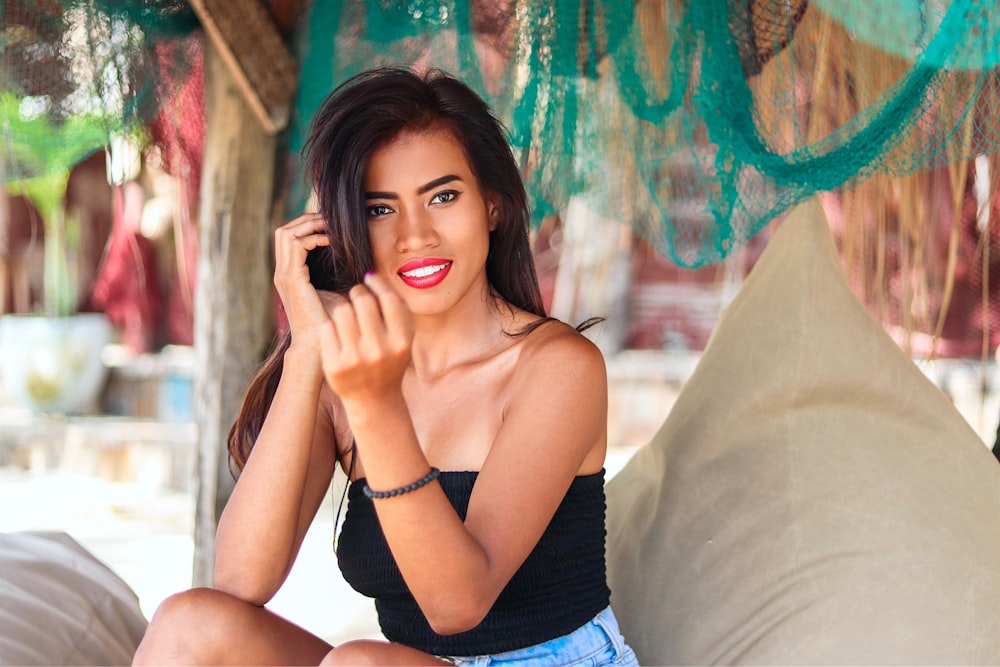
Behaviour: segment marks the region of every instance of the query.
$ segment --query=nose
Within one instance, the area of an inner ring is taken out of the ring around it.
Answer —
[[[404,209],[397,219],[397,247],[400,252],[413,252],[436,246],[440,240],[433,223],[432,216],[422,207]]]

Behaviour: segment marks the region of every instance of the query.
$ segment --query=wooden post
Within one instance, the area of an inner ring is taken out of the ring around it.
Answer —
[[[212,43],[206,43],[205,79],[207,123],[201,196],[198,274],[195,299],[194,344],[198,360],[195,413],[198,430],[198,476],[193,583],[197,586],[212,585],[215,535],[218,519],[234,485],[228,464],[227,437],[251,377],[273,337],[271,232],[274,196],[277,138],[260,124],[233,75]]]

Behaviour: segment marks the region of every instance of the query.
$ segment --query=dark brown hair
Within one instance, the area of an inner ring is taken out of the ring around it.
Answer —
[[[460,142],[480,188],[499,203],[497,226],[491,234],[485,272],[491,289],[509,304],[539,316],[539,324],[546,318],[528,235],[529,214],[524,186],[503,127],[483,100],[464,83],[436,69],[421,75],[405,68],[378,68],[358,74],[337,87],[324,101],[312,119],[309,137],[304,147],[306,173],[317,194],[320,212],[328,224],[329,246],[316,248],[307,258],[312,284],[320,290],[346,291],[374,269],[364,204],[364,178],[372,154],[403,132],[445,127]],[[284,354],[291,342],[290,332],[279,341],[251,381],[240,413],[230,432],[228,446],[233,464],[242,469],[259,433],[280,379]]]

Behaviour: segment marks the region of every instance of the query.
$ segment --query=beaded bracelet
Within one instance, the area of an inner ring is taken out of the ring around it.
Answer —
[[[434,480],[441,474],[438,468],[432,467],[429,473],[422,478],[408,485],[387,491],[374,491],[365,483],[363,487],[363,492],[366,497],[370,499],[381,499],[393,497],[405,494],[416,490],[426,485]]]

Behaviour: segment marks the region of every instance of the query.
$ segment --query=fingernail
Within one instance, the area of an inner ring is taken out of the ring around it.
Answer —
[[[366,280],[372,276],[376,274],[375,273],[374,271],[367,271],[364,275],[364,279]]]

